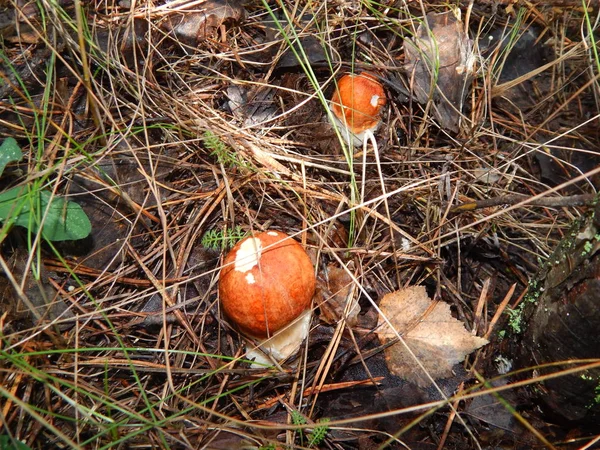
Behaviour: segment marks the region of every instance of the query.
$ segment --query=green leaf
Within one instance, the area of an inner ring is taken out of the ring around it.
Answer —
[[[22,160],[22,152],[17,142],[14,138],[6,138],[0,146],[0,174],[1,176],[7,164],[18,161]]]
[[[11,439],[11,437],[7,435],[0,435],[0,450],[32,450],[29,446],[17,439]]]
[[[0,220],[8,221],[10,225],[17,225],[22,226],[35,233],[39,232],[41,219],[46,214],[42,231],[43,238],[52,241],[78,240],[87,237],[91,231],[91,224],[86,214],[78,204],[56,196],[52,198],[51,193],[45,190],[39,191],[31,190],[26,186],[20,186],[8,190],[0,194]]]

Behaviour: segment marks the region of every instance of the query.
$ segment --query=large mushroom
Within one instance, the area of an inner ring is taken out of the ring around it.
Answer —
[[[285,359],[297,351],[301,343],[308,333],[311,315],[311,301],[315,291],[316,281],[312,262],[301,245],[284,233],[277,231],[268,231],[252,235],[237,243],[224,260],[219,281],[219,295],[223,311],[232,324],[244,334],[261,340],[260,349],[277,361]],[[246,355],[250,358],[262,362],[269,360],[256,351]]]
[[[363,72],[359,74],[347,74],[337,81],[337,86],[330,103],[333,124],[340,129],[345,140],[357,147],[362,145],[369,134],[373,134],[380,124],[380,113],[382,108],[386,103],[385,91],[375,76],[367,72]]]

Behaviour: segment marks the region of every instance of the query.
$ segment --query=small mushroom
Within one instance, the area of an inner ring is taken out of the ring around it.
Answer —
[[[349,74],[344,76],[338,81],[336,90],[331,99],[330,106],[334,126],[338,127],[347,142],[351,142],[357,147],[363,145],[367,136],[375,131],[380,123],[380,115],[381,109],[386,103],[385,91],[374,75],[367,72],[363,72],[357,75]]]
[[[252,235],[237,243],[224,260],[219,281],[219,293],[222,309],[229,320],[244,334],[261,340],[260,349],[277,361],[285,359],[297,351],[309,330],[311,314],[311,301],[315,291],[316,281],[313,265],[309,257],[301,245],[284,233],[276,231],[268,231]],[[269,359],[257,352],[248,352],[247,357],[260,362],[268,362]]]

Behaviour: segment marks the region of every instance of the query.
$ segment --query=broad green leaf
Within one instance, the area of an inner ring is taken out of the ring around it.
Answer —
[[[11,437],[7,435],[0,435],[0,450],[32,450],[29,446],[17,439],[11,439]]]
[[[77,240],[87,237],[91,231],[91,224],[86,214],[78,204],[55,196],[51,201],[51,193],[45,190],[39,191],[32,190],[25,186],[20,186],[8,190],[0,194],[0,220],[7,221],[12,225],[22,226],[38,234],[42,217],[46,214],[42,231],[43,238],[52,241]]]
[[[22,160],[22,152],[17,142],[14,138],[5,138],[0,147],[0,174],[1,176],[7,164],[13,162]]]

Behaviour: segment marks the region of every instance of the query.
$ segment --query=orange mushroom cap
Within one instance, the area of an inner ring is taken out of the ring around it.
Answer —
[[[224,314],[243,332],[254,337],[263,338],[269,336],[288,325],[309,308],[315,291],[316,281],[312,262],[301,245],[284,233],[276,231],[266,231],[246,238],[236,244],[224,260],[219,281],[219,295]]]
[[[382,86],[373,75],[367,72],[356,75],[352,74],[345,75],[338,81],[337,88],[332,97],[331,102],[331,109],[336,118],[353,133],[358,135],[368,130],[374,130],[379,124],[381,108],[386,104],[385,92]]]

